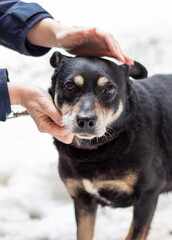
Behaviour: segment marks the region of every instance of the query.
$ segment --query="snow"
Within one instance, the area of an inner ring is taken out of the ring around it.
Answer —
[[[76,239],[75,234],[76,230],[73,206],[72,201],[59,177],[57,170],[58,154],[52,142],[52,137],[46,134],[40,133],[30,117],[21,117],[21,118],[10,120],[4,123],[0,122],[0,240],[71,240]],[[150,75],[157,73],[172,73],[172,25],[171,10],[172,5],[171,0],[162,1],[160,0],[131,1],[123,0],[118,1],[114,0],[103,1],[93,0],[72,0],[55,1],[36,0],[45,8],[52,13],[55,18],[68,25],[78,25],[97,26],[111,32],[119,42],[122,48],[126,53],[146,66]],[[50,80],[53,70],[49,64],[49,59],[52,53],[56,49],[51,50],[48,54],[40,58],[26,57],[0,46],[1,57],[0,58],[0,66],[3,68],[8,68],[11,81],[36,84],[46,89],[50,84]],[[100,207],[97,215],[95,235],[95,240],[100,240],[104,239],[111,240],[120,240],[125,238],[132,218],[132,208],[120,209],[102,208]],[[160,197],[158,205],[152,225],[148,240],[168,240],[172,239],[172,229],[171,222],[172,206],[171,202],[172,198],[169,193]]]

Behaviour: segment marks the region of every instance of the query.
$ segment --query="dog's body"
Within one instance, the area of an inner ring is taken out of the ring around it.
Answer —
[[[74,200],[76,218],[78,229],[78,240],[91,240],[93,236],[95,216],[98,203],[115,207],[121,207],[134,206],[133,219],[131,227],[126,240],[142,240],[146,239],[149,228],[156,206],[158,198],[160,193],[172,190],[172,113],[172,109],[170,105],[172,101],[172,75],[158,75],[138,81],[134,80],[130,82],[128,75],[137,78],[146,76],[145,69],[140,65],[131,72],[125,67],[116,66],[114,70],[114,76],[116,68],[118,79],[114,77],[115,86],[117,84],[116,93],[111,85],[108,90],[108,100],[103,99],[104,96],[98,97],[99,93],[93,91],[94,87],[88,90],[89,82],[87,75],[93,81],[94,76],[93,71],[100,73],[99,64],[109,65],[101,69],[101,75],[96,79],[98,88],[103,87],[108,84],[106,79],[111,79],[112,76],[107,67],[114,68],[105,60],[101,60],[85,58],[75,58],[74,65],[78,61],[76,76],[84,77],[79,83],[83,90],[77,101],[73,101],[73,106],[77,105],[75,112],[77,119],[78,126],[75,139],[72,144],[67,145],[55,140],[55,144],[59,152],[59,169],[61,177],[67,187],[70,194]],[[71,72],[71,68],[63,74],[63,66],[71,61],[73,59],[66,59],[62,61],[61,65],[52,63],[56,67],[56,72],[52,78],[53,82],[50,92],[53,98],[56,96],[55,103],[64,115],[71,111],[67,101],[68,108],[63,109],[64,103],[66,97],[59,98],[60,86],[60,79],[64,80]],[[91,140],[87,138],[88,134],[84,135],[86,126],[87,126],[90,137],[91,129],[96,128],[97,118],[89,117],[89,119],[83,118],[83,109],[89,114],[94,111],[90,107],[94,105],[96,114],[101,116],[101,110],[98,108],[110,109],[114,102],[117,104],[113,106],[114,112],[106,118],[108,110],[104,114],[104,118],[107,124],[105,129],[111,129],[102,137],[93,137]],[[90,105],[86,107],[80,99],[91,101],[94,93],[94,104]],[[106,78],[102,80],[102,73],[105,69]],[[87,71],[86,76],[83,72],[83,66]],[[96,62],[94,70],[90,65]],[[84,89],[83,79],[87,84]],[[85,60],[85,65],[79,63]],[[68,83],[67,89],[71,88]],[[138,72],[143,70],[143,74]],[[58,96],[55,94],[58,90]],[[83,129],[84,134],[80,132]],[[89,94],[89,98],[85,97]],[[54,56],[51,61],[54,61]]]

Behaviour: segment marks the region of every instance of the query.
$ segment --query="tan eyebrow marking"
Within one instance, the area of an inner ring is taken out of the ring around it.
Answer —
[[[105,77],[100,77],[97,82],[99,86],[103,86],[108,83],[108,79]]]
[[[82,86],[84,83],[84,78],[80,75],[76,76],[74,78],[75,85],[76,84],[80,86]]]

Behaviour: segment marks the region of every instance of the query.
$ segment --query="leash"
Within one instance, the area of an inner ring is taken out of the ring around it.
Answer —
[[[23,116],[27,116],[30,114],[26,111],[28,110],[23,110],[25,111],[11,111],[11,113],[7,116],[7,120],[10,119],[17,118]]]

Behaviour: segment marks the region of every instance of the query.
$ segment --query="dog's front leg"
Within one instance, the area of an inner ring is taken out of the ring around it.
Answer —
[[[159,195],[159,191],[148,191],[144,193],[143,192],[142,196],[138,202],[138,203],[135,204],[133,214],[133,220],[131,225],[130,230],[126,239],[127,240],[145,240],[147,236],[152,218],[156,207]]]
[[[78,198],[74,200],[75,212],[76,219],[77,225],[77,240],[91,240],[93,239],[94,231],[95,220],[96,216],[97,204],[94,200],[89,197],[89,199]]]

